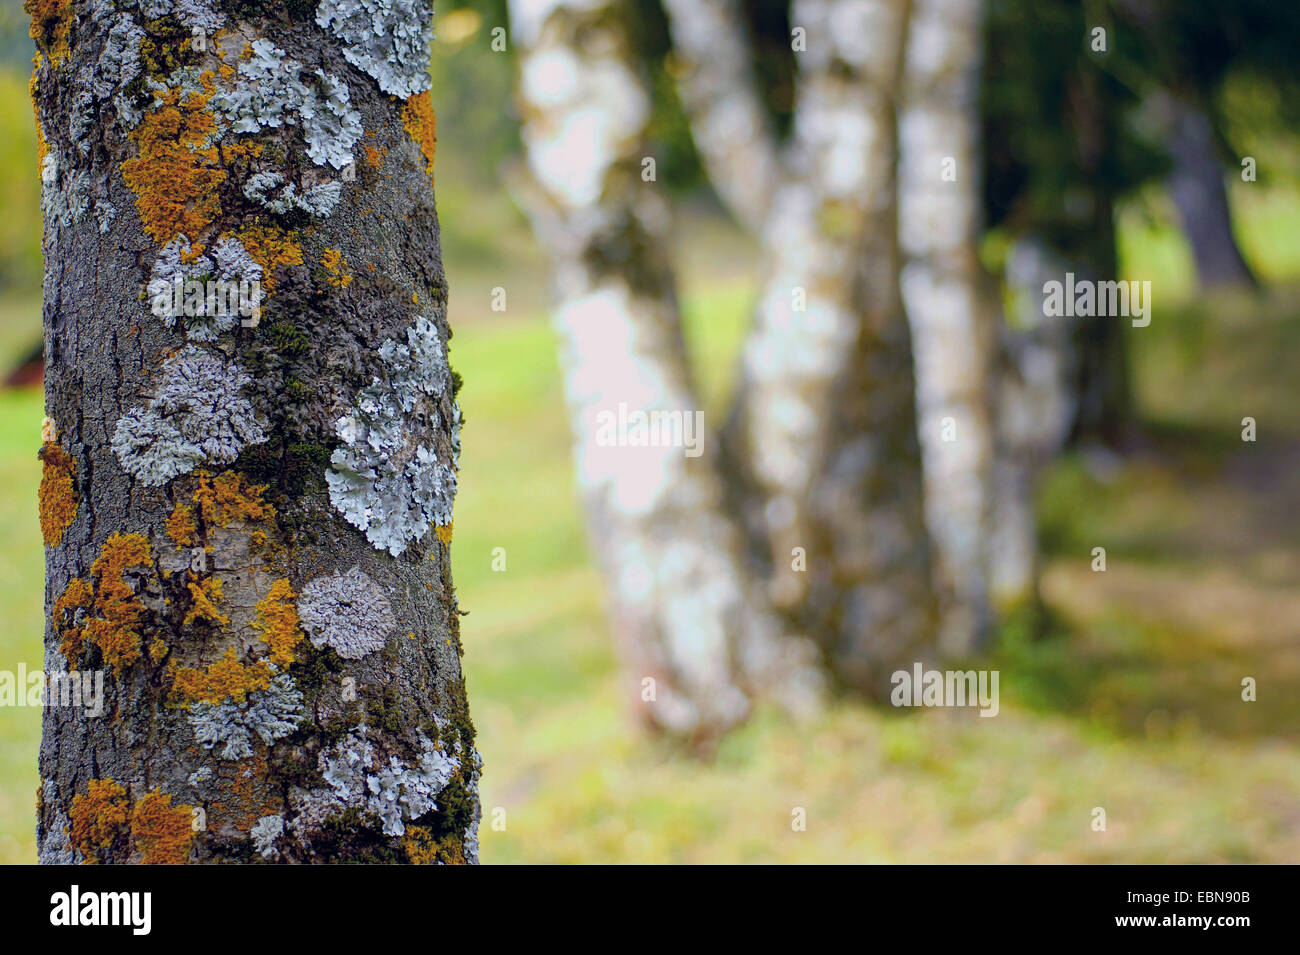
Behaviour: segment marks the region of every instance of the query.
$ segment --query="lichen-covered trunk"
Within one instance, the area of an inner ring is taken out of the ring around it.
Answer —
[[[643,720],[672,733],[708,742],[745,717],[755,694],[768,693],[799,709],[816,704],[818,675],[811,646],[782,638],[777,620],[744,571],[739,530],[724,508],[724,488],[717,472],[718,448],[689,381],[672,273],[666,258],[667,214],[652,177],[643,175],[650,102],[624,32],[618,3],[512,0],[512,35],[520,54],[523,136],[531,177],[526,204],[538,235],[552,256],[557,302],[555,317],[581,489],[593,547],[608,583],[610,608],[628,660],[629,698]]]
[[[904,38],[906,3],[891,0],[858,3],[802,0],[793,9],[799,72],[788,174],[773,196],[765,234],[768,277],[743,354],[740,392],[726,440],[744,473],[746,523],[764,556],[773,602],[806,632],[819,636],[839,680],[883,697],[893,668],[928,658],[933,643],[934,605],[922,504],[909,333],[900,302],[896,236],[894,99]]]
[[[982,52],[983,0],[911,0],[898,111],[898,209],[902,296],[910,325],[917,387],[917,414],[925,484],[925,510],[932,547],[941,617],[939,645],[947,653],[964,654],[979,646],[991,625],[987,569],[993,447],[990,401],[991,303],[977,256],[982,189],[979,137],[978,83]]]
[[[46,703],[40,759],[38,843],[42,862],[476,861],[479,763],[466,704],[449,551],[459,438],[456,380],[447,363],[446,293],[431,180],[434,136],[427,71],[432,12],[428,0],[323,0],[317,5],[221,4],[213,0],[28,0],[39,53],[33,82],[43,172],[47,416],[40,509],[46,546]]]

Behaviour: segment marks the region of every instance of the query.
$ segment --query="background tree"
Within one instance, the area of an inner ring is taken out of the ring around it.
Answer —
[[[1103,66],[1118,40],[1108,19],[1103,22],[1075,3],[1057,2],[1031,5],[1015,0],[1001,0],[990,8],[988,61],[983,93],[986,153],[986,198],[989,225],[1041,244],[1080,279],[1114,277],[1116,266],[1114,208],[1117,198],[1159,173],[1160,159],[1154,143],[1139,138],[1126,120],[1139,99]],[[1117,446],[1123,442],[1131,413],[1125,340],[1118,322],[1076,322],[1072,344],[1072,438]],[[1092,28],[1107,29],[1105,51],[1093,51]]]
[[[766,279],[742,354],[739,390],[727,438],[741,476],[742,502],[754,538],[762,541],[775,603],[823,643],[834,674],[845,684],[880,695],[888,692],[888,674],[902,661],[924,659],[932,652],[934,605],[922,502],[910,343],[898,287],[893,111],[905,28],[905,5],[891,2],[845,3],[810,0],[793,4],[790,20],[796,67],[793,115],[783,178],[774,192],[764,233]],[[807,572],[799,572],[791,561],[797,547],[807,555]]]
[[[448,567],[460,421],[447,355],[446,290],[431,183],[434,137],[428,74],[431,6],[422,0],[364,6],[337,0],[308,5],[182,3],[28,0],[38,52],[32,87],[39,121],[44,221],[47,420],[40,508],[46,547],[46,671],[56,683],[83,673],[105,673],[104,713],[54,705],[44,710],[38,831],[42,861],[475,861],[479,764],[461,676],[458,610]]]
[[[803,710],[815,703],[820,682],[809,647],[787,638],[741,559],[741,536],[725,505],[714,435],[708,428],[694,435],[695,445],[638,443],[622,423],[638,414],[676,413],[693,430],[698,404],[688,373],[672,272],[666,257],[668,220],[645,139],[652,105],[627,35],[632,8],[625,4],[571,4],[516,0],[510,6],[513,41],[518,45],[524,144],[533,183],[527,203],[535,230],[552,255],[558,303],[554,321],[560,343],[577,463],[593,546],[606,575],[615,628],[623,640],[632,680],[641,681],[639,714],[655,726],[706,742],[747,716],[752,695],[765,690]]]
[[[684,104],[704,163],[739,222],[762,222],[766,281],[741,358],[741,384],[723,442],[752,549],[777,607],[800,629],[820,639],[836,680],[880,695],[895,664],[931,655],[935,620],[922,506],[909,337],[898,291],[893,106],[905,29],[904,4],[795,3],[786,22],[762,5],[749,11],[765,49],[780,29],[794,65],[788,142],[776,144],[771,108],[758,107],[786,82],[779,56],[762,58],[768,75],[759,72],[739,6],[718,0],[707,4],[668,3]],[[715,31],[728,37],[717,52],[710,43]]]
[[[979,84],[984,42],[984,3],[980,0],[913,0],[910,7],[897,111],[898,143],[898,220],[902,300],[910,324],[916,377],[918,430],[922,453],[927,526],[933,548],[941,616],[940,647],[950,654],[969,654],[986,639],[993,625],[988,568],[994,446],[991,351],[1000,319],[977,253],[982,228]]]
[[[1148,96],[1148,120],[1162,134],[1169,163],[1168,190],[1177,210],[1195,262],[1198,277],[1204,286],[1253,285],[1256,279],[1236,244],[1224,181],[1225,175],[1241,175],[1241,154],[1233,144],[1224,93],[1229,77],[1246,75],[1263,80],[1283,94],[1283,101],[1294,105],[1296,86],[1291,38],[1300,27],[1300,13],[1291,5],[1246,0],[1242,3],[1206,2],[1188,10],[1161,0],[1119,0],[1115,4],[1117,25],[1129,41],[1120,49],[1129,54],[1117,70],[1131,86]],[[1273,121],[1295,122],[1295,107],[1288,104]]]

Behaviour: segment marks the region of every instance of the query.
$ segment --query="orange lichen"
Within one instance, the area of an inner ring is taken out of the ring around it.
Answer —
[[[191,599],[191,605],[183,620],[184,625],[189,626],[200,620],[224,626],[229,625],[230,619],[217,608],[217,603],[224,598],[222,583],[220,579],[214,577],[187,584]]]
[[[184,805],[172,807],[171,796],[154,789],[135,804],[132,819],[132,832],[136,846],[142,854],[142,862],[146,864],[185,864],[188,860],[194,833],[191,822],[192,807]]]
[[[303,264],[304,260],[301,247],[290,232],[275,226],[253,226],[240,230],[235,236],[243,245],[248,253],[263,269],[263,285],[268,289],[274,288],[276,281],[276,273],[279,268]]]
[[[49,146],[44,134],[38,92],[39,94],[38,74],[42,59],[41,53],[37,52],[33,59],[33,71],[29,84],[29,93],[33,108],[37,147],[37,170],[39,175],[45,159],[49,152]]]
[[[70,823],[68,833],[72,846],[82,854],[84,863],[92,864],[98,862],[97,850],[109,848],[123,831],[128,819],[128,803],[126,789],[111,779],[90,779],[86,794],[73,796],[68,812]]]
[[[237,162],[248,164],[252,160],[260,158],[263,154],[266,144],[250,140],[236,142],[223,144],[219,147],[220,155],[227,165]]]
[[[127,568],[152,566],[148,539],[140,534],[115,532],[105,543],[90,570],[96,581],[95,615],[86,624],[85,637],[100,648],[106,660],[119,676],[124,669],[138,660],[141,654],[141,637],[139,630],[144,608],[142,603],[124,577]]]
[[[365,154],[366,162],[371,168],[378,169],[382,162],[386,151],[372,145],[364,144],[363,147]]]
[[[88,612],[93,607],[94,593],[90,582],[83,578],[74,578],[69,582],[64,591],[55,601],[52,614],[55,631],[61,638],[61,650],[70,665],[79,659],[84,648],[84,628],[76,623],[77,611]]]
[[[352,283],[353,277],[349,266],[340,249],[332,248],[326,248],[322,254],[321,263],[327,272],[327,282],[332,286],[338,288],[345,288]]]
[[[75,13],[73,0],[25,0],[22,9],[32,17],[29,34],[39,47],[49,55],[52,65],[58,67],[70,56],[69,36]]]
[[[434,161],[436,145],[436,121],[430,90],[409,97],[403,106],[402,115],[404,128],[420,148],[426,164],[426,173],[432,180],[434,173]]]
[[[268,520],[274,516],[274,510],[271,505],[264,503],[262,497],[268,486],[249,484],[238,472],[226,471],[213,478],[204,470],[197,473],[199,484],[193,495],[193,500],[198,504],[201,517],[208,527],[225,527],[236,521],[255,521]]]
[[[402,842],[410,864],[418,865],[451,864],[466,864],[463,849],[458,840],[453,836],[446,837],[440,842],[434,836],[430,827],[412,826],[408,828]]]
[[[168,535],[178,547],[186,547],[193,546],[197,538],[197,526],[194,506],[183,502],[176,506],[166,520],[164,526]]]
[[[161,638],[156,636],[150,643],[148,650],[149,656],[152,662],[159,663],[165,656],[168,650],[168,645]]]
[[[216,704],[231,701],[243,703],[251,691],[267,689],[271,685],[272,672],[267,661],[259,660],[247,665],[239,661],[234,648],[228,648],[223,658],[206,668],[178,667],[173,674],[173,689],[177,699],[185,703],[205,702]]]
[[[403,843],[407,853],[409,863],[417,865],[432,865],[437,863],[438,859],[437,851],[439,846],[428,828],[411,826],[407,830]]]
[[[270,659],[280,667],[286,667],[295,660],[294,651],[302,636],[295,602],[296,596],[287,578],[275,580],[267,595],[256,606],[256,618],[251,626],[262,632],[262,638],[270,650]]]
[[[59,445],[51,441],[44,444],[38,454],[43,466],[43,471],[38,493],[40,523],[45,547],[55,547],[61,542],[66,531],[75,518],[79,504],[75,483],[75,464],[71,456]]]
[[[445,545],[450,545],[452,540],[454,524],[440,525],[435,527],[435,532],[438,540]]]
[[[158,242],[167,243],[180,234],[197,237],[221,212],[217,190],[228,174],[220,167],[217,147],[207,144],[215,128],[215,118],[207,106],[216,89],[211,71],[201,74],[202,92],[173,89],[155,91],[156,108],[149,110],[130,136],[139,154],[121,163],[124,180],[134,193],[145,231]]]
[[[217,822],[221,829],[230,828],[247,831],[255,825],[259,818],[279,811],[273,795],[268,793],[267,783],[269,770],[265,755],[256,754],[240,763],[244,770],[222,778],[220,788],[213,794],[210,804],[209,822]]]

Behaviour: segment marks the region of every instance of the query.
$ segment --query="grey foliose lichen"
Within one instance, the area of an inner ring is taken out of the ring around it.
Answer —
[[[229,701],[219,703],[197,702],[189,705],[189,720],[199,744],[210,750],[220,747],[219,757],[234,760],[252,757],[254,736],[268,745],[293,733],[303,718],[302,696],[287,673],[276,673],[267,689],[250,691],[243,702]]]
[[[259,818],[258,822],[249,830],[255,847],[263,858],[274,858],[278,853],[274,843],[284,834],[284,818],[279,815],[268,815]]]
[[[80,220],[85,214],[88,204],[85,187],[78,187],[78,177],[85,177],[85,172],[74,172],[65,177],[61,176],[61,165],[56,154],[50,151],[44,158],[41,168],[42,194],[42,211],[47,222],[58,222],[66,227]]]
[[[203,69],[193,66],[177,68],[161,80],[148,75],[144,82],[146,91],[153,97],[148,108],[157,108],[164,102],[169,91],[179,91],[182,99],[192,96],[207,97],[211,91],[206,87]],[[225,130],[224,124],[217,122],[205,141],[205,145],[213,145],[220,139]]]
[[[261,286],[263,267],[253,260],[239,240],[232,237],[220,239],[213,247],[210,254],[195,255],[188,238],[181,235],[164,247],[155,259],[148,287],[152,313],[172,329],[179,318],[185,325],[187,338],[192,341],[211,342],[234,327],[242,314],[259,314],[264,292]],[[204,288],[199,302],[193,302],[194,292],[186,290],[186,282],[223,282],[210,304]],[[181,306],[179,314],[177,308],[179,298]]]
[[[355,807],[378,816],[385,835],[398,836],[405,834],[405,824],[437,809],[436,799],[460,768],[460,757],[440,749],[421,733],[419,738],[420,752],[415,763],[407,763],[392,755],[384,762],[367,738],[365,727],[361,726],[319,757],[319,768],[330,789],[325,800],[341,808]]]
[[[47,225],[57,223],[65,227],[78,223],[83,219],[91,204],[91,184],[89,176],[84,170],[69,169],[68,164],[60,162],[56,152],[52,151],[45,156],[40,170],[42,186],[41,201],[42,212]]]
[[[346,83],[319,69],[311,71],[266,39],[258,39],[252,42],[249,58],[240,61],[231,85],[217,92],[209,102],[229,130],[235,133],[255,133],[263,129],[297,125],[301,127],[308,155],[315,164],[341,169],[353,162],[352,147],[364,133],[359,112],[352,108]]]
[[[351,523],[363,531],[374,546],[399,556],[411,542],[422,539],[431,526],[450,525],[457,484],[456,468],[459,450],[459,409],[454,406],[447,427],[452,453],[451,464],[440,461],[434,449],[417,440],[416,416],[435,421],[441,418],[436,401],[449,386],[449,373],[437,327],[427,318],[421,315],[408,330],[405,344],[389,338],[379,350],[386,374],[358,393],[351,412],[340,417],[335,431],[344,444],[334,451],[326,477],[332,504]]]
[[[105,35],[105,42],[92,68],[76,72],[71,79],[73,94],[73,106],[68,115],[70,140],[82,155],[88,155],[95,137],[94,133],[100,120],[99,109],[101,104],[111,100],[116,109],[119,122],[127,128],[134,126],[143,113],[126,88],[141,74],[140,45],[144,37],[144,30],[129,14],[119,13],[108,3],[96,3],[89,10],[95,30]]]
[[[56,225],[66,227],[80,223],[92,209],[100,232],[107,235],[116,217],[116,207],[108,198],[106,179],[93,177],[86,169],[75,168],[65,159],[61,159],[53,148],[43,160],[40,171],[42,187],[41,206],[46,229],[51,229]]]
[[[146,485],[159,486],[205,462],[226,463],[233,461],[244,447],[266,441],[263,423],[242,391],[252,381],[238,367],[191,345],[164,363],[161,383],[147,407],[131,410],[119,420],[111,444],[123,468]]]
[[[472,770],[468,775],[466,787],[475,808],[473,819],[466,829],[463,836],[463,849],[466,860],[472,864],[479,864],[479,847],[478,832],[481,816],[481,806],[478,798],[479,784],[483,762],[482,757],[477,749],[473,749],[471,755]]]
[[[198,790],[202,790],[211,779],[213,775],[212,767],[204,766],[190,774],[187,780],[190,786]]]
[[[382,648],[397,624],[389,600],[377,583],[356,566],[345,573],[336,573],[314,578],[303,587],[298,600],[299,621],[315,646],[330,646],[344,659],[357,659]]]
[[[322,0],[317,7],[316,23],[329,30],[344,43],[344,56],[348,61],[374,78],[383,92],[402,99],[429,89],[431,84],[428,72],[433,34],[433,0]]]
[[[213,0],[128,0],[127,6],[138,10],[146,21],[158,20],[167,15],[174,15],[178,21],[192,31],[212,32],[220,28],[225,22],[225,16],[215,8],[219,5]]]
[[[283,214],[299,209],[315,216],[325,217],[332,213],[341,196],[342,186],[341,182],[327,182],[308,187],[300,193],[296,184],[286,181],[284,174],[274,171],[255,173],[244,185],[244,195],[274,213]]]

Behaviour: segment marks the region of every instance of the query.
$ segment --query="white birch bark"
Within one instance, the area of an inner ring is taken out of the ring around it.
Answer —
[[[898,165],[899,240],[902,252],[901,289],[911,331],[916,379],[917,415],[924,470],[926,519],[932,544],[941,615],[939,647],[948,654],[965,654],[979,646],[991,623],[986,571],[994,439],[990,413],[990,320],[977,254],[981,199],[978,92],[982,49],[982,1],[978,0],[912,0],[898,111],[899,146]]]
[[[537,233],[552,256],[558,302],[555,317],[575,448],[578,483],[584,496],[593,546],[609,584],[611,608],[647,722],[673,733],[707,741],[746,717],[754,694],[769,692],[794,709],[809,709],[817,703],[821,682],[810,643],[781,637],[781,627],[743,569],[740,530],[725,511],[716,440],[707,427],[694,435],[698,445],[638,443],[637,414],[678,412],[688,424],[703,418],[687,372],[672,272],[665,258],[668,218],[655,186],[640,176],[650,104],[612,3],[511,0],[512,34],[520,52],[524,143],[534,191],[527,205]]]
[[[783,175],[776,140],[757,90],[752,69],[752,53],[736,0],[665,0],[675,55],[680,71],[677,84],[697,148],[716,192],[739,221],[756,232],[763,230],[774,190]]]
[[[801,0],[794,5],[791,27],[804,33],[806,49],[797,53],[799,77],[788,177],[776,190],[765,232],[768,277],[742,361],[742,387],[730,436],[753,487],[746,514],[755,539],[767,542],[771,593],[777,606],[821,637],[839,680],[883,696],[893,666],[924,658],[932,637],[933,605],[921,504],[908,333],[899,302],[895,237],[893,102],[904,32],[905,4],[896,0]],[[806,554],[806,570],[800,569],[796,554]]]
[[[1037,601],[1038,547],[1035,503],[1037,480],[1044,465],[1064,447],[1078,408],[1073,386],[1077,374],[1072,325],[1068,319],[1045,317],[1043,309],[1044,282],[1060,279],[1067,267],[1049,252],[1043,243],[1031,237],[1015,242],[1008,256],[1005,273],[1010,302],[1000,339],[996,400],[997,446],[995,463],[993,513],[989,547],[989,580],[991,600],[999,613],[1008,613]]]

